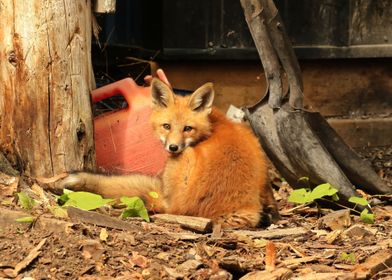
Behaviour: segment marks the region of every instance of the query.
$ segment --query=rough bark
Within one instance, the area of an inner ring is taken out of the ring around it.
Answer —
[[[65,171],[94,167],[93,127],[90,100],[90,92],[94,84],[90,53],[91,41],[91,1],[51,0],[47,1],[39,0],[20,1],[14,0],[0,0],[0,81],[0,150],[17,169],[31,176],[44,176],[49,177]]]

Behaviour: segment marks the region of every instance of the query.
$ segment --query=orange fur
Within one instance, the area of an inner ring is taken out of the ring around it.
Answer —
[[[70,186],[97,192],[109,197],[119,197],[123,195],[139,195],[146,201],[149,208],[158,211],[167,213],[198,216],[210,218],[228,227],[253,227],[259,224],[261,211],[270,211],[276,217],[278,213],[272,190],[267,181],[267,162],[257,139],[247,126],[240,124],[234,123],[227,119],[223,113],[212,107],[212,102],[214,94],[212,84],[207,84],[198,89],[190,97],[175,96],[169,88],[159,80],[154,79],[152,85],[152,94],[154,102],[151,122],[156,133],[163,143],[166,149],[171,153],[161,178],[153,178],[140,175],[118,176],[105,176],[86,173],[76,173],[65,179],[63,186]],[[158,201],[145,194],[150,191],[156,191],[159,195]],[[178,147],[175,152],[173,146]]]

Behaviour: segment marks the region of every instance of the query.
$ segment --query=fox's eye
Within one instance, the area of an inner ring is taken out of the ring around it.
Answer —
[[[170,130],[171,127],[170,124],[165,123],[164,125],[163,123],[163,128],[167,130]]]
[[[188,132],[192,130],[193,128],[190,126],[185,126],[184,128],[184,132]]]

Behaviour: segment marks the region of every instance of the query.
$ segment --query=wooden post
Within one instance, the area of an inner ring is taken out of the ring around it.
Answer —
[[[94,85],[91,58],[91,0],[82,1],[64,0],[40,0],[18,1],[0,0],[0,135],[0,150],[19,171],[31,176],[51,176],[65,171],[95,167],[92,118],[90,99],[90,92]]]

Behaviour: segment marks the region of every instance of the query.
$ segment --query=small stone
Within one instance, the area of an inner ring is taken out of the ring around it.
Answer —
[[[372,229],[364,225],[358,224],[356,224],[344,231],[344,235],[348,236],[349,237],[354,237],[360,239],[367,236],[373,236],[375,235],[377,231],[376,229]]]
[[[328,228],[332,230],[343,230],[351,225],[350,209],[342,209],[328,214],[321,218],[319,220],[320,227]]]
[[[204,264],[198,260],[192,259],[184,262],[177,267],[177,270],[181,272],[188,272],[193,270],[197,270],[199,268]]]
[[[141,268],[145,268],[149,266],[149,262],[147,258],[143,256],[136,252],[132,252],[132,256],[130,260],[131,263]]]
[[[166,267],[164,267],[165,270],[167,274],[171,277],[175,279],[180,279],[184,278],[184,274],[179,272],[176,270],[172,268]]]
[[[160,252],[156,257],[159,259],[166,261],[169,261],[169,255],[170,257],[169,253],[164,252]]]
[[[105,251],[104,247],[102,246],[100,242],[96,240],[91,239],[89,240],[85,240],[81,242],[82,254],[85,259],[90,259],[99,260]]]

